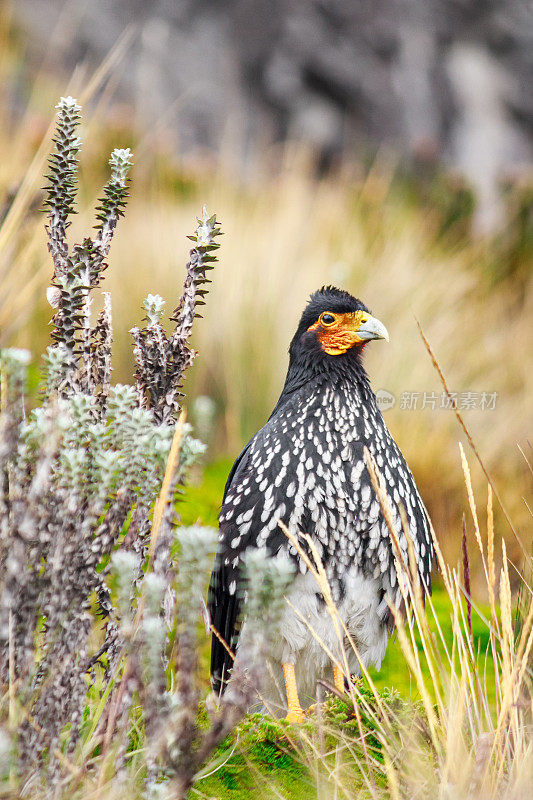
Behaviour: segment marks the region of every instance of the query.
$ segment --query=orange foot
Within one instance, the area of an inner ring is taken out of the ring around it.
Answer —
[[[282,665],[286,688],[287,703],[288,709],[288,713],[286,717],[287,721],[291,723],[300,723],[304,722],[306,717],[305,713],[301,707],[298,696],[294,666],[292,663],[283,663]]]

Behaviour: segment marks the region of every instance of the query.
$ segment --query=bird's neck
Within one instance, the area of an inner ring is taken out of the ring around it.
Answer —
[[[362,364],[360,354],[347,354],[342,356],[330,357],[322,360],[318,363],[304,357],[296,358],[291,358],[284,386],[274,412],[292,395],[306,385],[311,392],[313,387],[318,389],[327,386],[345,393],[347,390],[357,396],[365,403],[374,398],[367,374]]]

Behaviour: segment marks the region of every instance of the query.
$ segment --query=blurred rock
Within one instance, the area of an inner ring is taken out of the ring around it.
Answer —
[[[498,182],[532,157],[533,130],[533,13],[527,0],[209,0],[58,0],[18,0],[15,8],[20,26],[29,34],[34,58],[44,58],[50,68],[70,71],[84,59],[97,66],[129,24],[133,26],[133,39],[121,68],[117,94],[133,108],[138,123],[147,130],[162,128],[172,132],[175,149],[184,154],[206,148],[221,151],[243,165],[261,145],[293,137],[313,144],[326,160],[340,153],[370,154],[383,145],[399,152],[414,163],[442,161],[462,171],[476,191],[479,204],[477,224],[480,231],[490,230],[501,217]]]

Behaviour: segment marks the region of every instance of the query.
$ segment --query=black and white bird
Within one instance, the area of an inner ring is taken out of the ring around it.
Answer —
[[[339,665],[348,663],[351,673],[359,673],[359,661],[380,668],[392,626],[389,602],[399,606],[401,599],[390,531],[367,469],[368,452],[383,483],[404,562],[409,563],[408,547],[401,518],[400,505],[404,509],[423,591],[429,593],[433,548],[428,516],[412,475],[381,414],[362,362],[363,349],[371,339],[388,339],[387,330],[358,299],[335,287],[324,287],[312,295],[290,345],[288,371],[281,395],[266,425],[256,433],[238,457],[227,480],[219,522],[219,545],[211,578],[208,603],[213,627],[211,673],[214,690],[221,693],[231,674],[232,660],[220,638],[237,654],[245,580],[242,562],[248,548],[264,548],[273,557],[293,560],[295,571],[276,643],[270,654],[261,693],[266,707],[276,714],[287,713],[290,720],[298,721],[315,698],[317,678],[334,679],[339,689],[345,682]],[[310,535],[322,559],[337,610],[358,650],[341,641],[314,576],[279,524],[280,520],[306,547],[304,534]],[[333,667],[328,651],[339,661]]]

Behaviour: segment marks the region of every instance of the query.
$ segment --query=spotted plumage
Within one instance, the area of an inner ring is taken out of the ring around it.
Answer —
[[[398,606],[400,598],[390,534],[363,455],[367,447],[383,480],[401,548],[407,564],[408,551],[398,506],[404,506],[423,588],[429,592],[433,550],[427,514],[408,466],[386,426],[362,364],[362,351],[369,339],[387,337],[385,328],[358,299],[331,286],[313,294],[291,343],[289,367],[282,394],[267,424],[253,437],[237,459],[228,478],[219,520],[219,545],[210,585],[209,606],[213,626],[232,649],[238,648],[239,623],[244,585],[242,562],[247,548],[265,548],[272,556],[291,559],[296,567],[288,604],[262,692],[273,711],[284,708],[283,694],[276,690],[281,681],[281,663],[293,664],[304,707],[312,701],[317,678],[329,676],[329,659],[308,626],[319,632],[323,643],[336,652],[338,642],[318,588],[300,556],[278,524],[281,520],[294,535],[310,534],[320,553],[339,612],[359,648],[362,661],[379,665],[384,654],[391,625],[387,597]],[[214,688],[220,692],[231,671],[231,659],[217,636],[212,637],[212,677]],[[350,652],[350,667],[357,672],[358,664]]]

